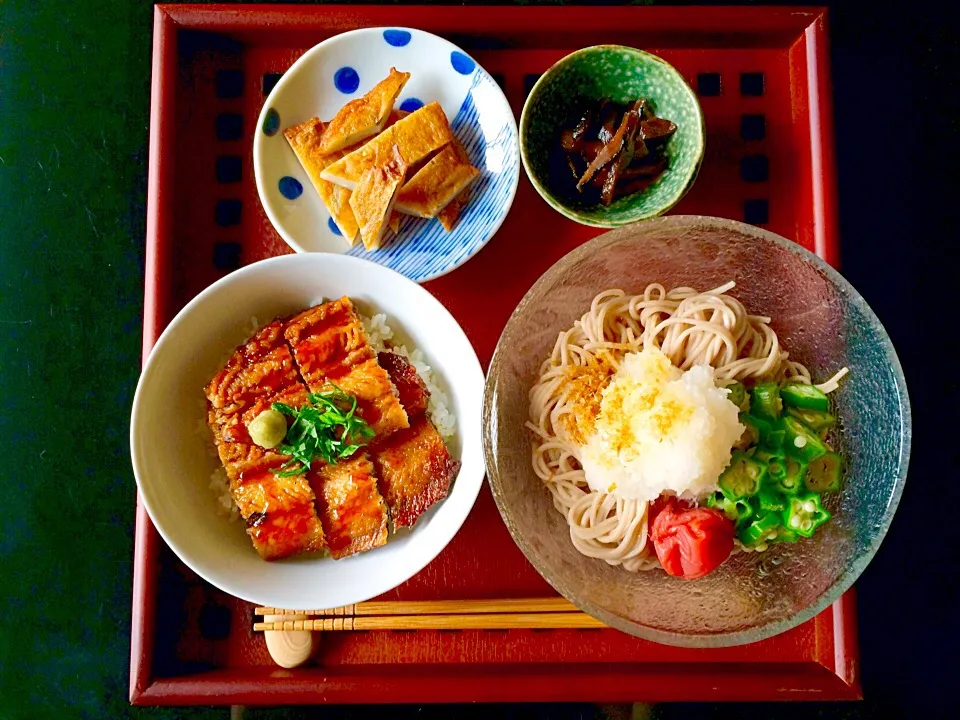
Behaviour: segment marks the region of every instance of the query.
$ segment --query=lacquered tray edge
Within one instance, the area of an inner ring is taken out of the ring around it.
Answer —
[[[176,87],[177,43],[176,24],[163,8],[157,6],[154,13],[154,34],[153,38],[145,262],[143,335],[142,358],[146,360],[164,325],[167,303],[168,291],[163,281],[168,272],[171,241],[169,217],[172,211],[173,179],[172,157],[165,156],[163,150],[175,128],[175,123],[171,121]],[[157,553],[158,535],[138,495],[137,499],[131,625],[130,676],[129,700],[134,703],[151,684],[156,608],[156,574],[154,564]]]

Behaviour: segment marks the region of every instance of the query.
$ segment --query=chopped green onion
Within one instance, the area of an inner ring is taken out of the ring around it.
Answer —
[[[302,474],[309,468],[314,460],[320,458],[324,463],[333,464],[350,456],[374,438],[374,431],[363,419],[356,415],[357,399],[334,385],[331,390],[308,394],[308,403],[297,409],[283,403],[273,403],[273,409],[294,419],[288,430],[283,443],[276,448],[277,452],[292,456],[280,467],[272,471],[279,477],[287,477]]]

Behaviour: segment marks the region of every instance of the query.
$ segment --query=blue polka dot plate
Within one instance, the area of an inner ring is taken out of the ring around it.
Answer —
[[[484,247],[501,225],[515,197],[519,179],[520,158],[516,120],[500,87],[468,54],[446,40],[426,32],[407,28],[368,28],[337,35],[312,48],[290,67],[268,96],[258,120],[253,152],[257,189],[268,218],[286,243],[298,252],[330,252],[360,256],[389,267],[418,282],[437,278],[459,267]],[[448,233],[437,220],[403,216],[398,233],[389,235],[378,250],[367,251],[360,242],[349,248],[283,134],[283,130],[317,116],[327,122],[344,104],[363,95],[387,75],[392,67],[411,74],[394,107],[411,112],[435,100],[440,104],[479,175],[467,191],[469,199],[457,224]]]

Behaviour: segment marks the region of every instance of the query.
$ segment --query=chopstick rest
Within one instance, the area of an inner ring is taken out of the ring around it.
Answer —
[[[264,635],[267,648],[274,661],[283,668],[293,668],[303,664],[313,655],[317,642],[312,631],[302,629],[300,630],[266,630]],[[270,614],[264,616],[264,623],[275,624],[289,622],[308,621],[308,616],[301,614],[286,615]]]

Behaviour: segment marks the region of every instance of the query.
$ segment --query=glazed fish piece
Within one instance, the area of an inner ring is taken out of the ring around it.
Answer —
[[[426,386],[414,367],[402,356],[396,353],[386,351],[378,353],[378,362],[387,372],[397,391],[398,398],[410,421],[426,412],[430,395]]]
[[[452,459],[439,433],[426,416],[421,416],[412,422],[411,426],[392,435],[372,450],[374,462],[379,478],[379,487],[388,506],[395,526],[406,527],[414,525],[420,516],[436,503],[446,496],[450,485],[459,471],[460,463]]]
[[[303,474],[291,477],[278,477],[272,470],[280,467],[289,457],[246,443],[232,443],[229,452],[234,456],[230,466],[238,473],[230,481],[231,493],[247,524],[247,532],[260,556],[266,560],[274,560],[323,549],[327,545],[317,511],[314,491]]]
[[[285,336],[291,347],[302,377],[312,392],[320,392],[332,384],[357,398],[358,408],[357,412],[374,430],[378,439],[409,426],[407,415],[393,390],[387,373],[379,364],[350,298],[344,297],[338,300],[311,308],[296,316],[286,324]]]
[[[237,348],[222,370],[215,375],[205,389],[211,414],[210,419],[220,424],[236,424],[244,411],[262,399],[271,397],[299,382],[299,377],[283,333],[283,323],[278,319],[258,330],[244,345]]]
[[[315,496],[304,476],[280,478],[270,471],[287,461],[287,457],[253,444],[247,430],[248,423],[276,400],[297,407],[306,401],[307,388],[300,381],[290,352],[282,333],[282,322],[276,321],[259,330],[247,343],[236,350],[224,367],[207,385],[208,421],[213,432],[219,456],[228,476],[232,496],[247,524],[247,529],[256,550],[264,559],[273,560],[308,551],[318,550],[326,546],[315,504]]]
[[[373,465],[365,452],[359,452],[351,458],[332,465],[319,466],[316,462],[310,472],[310,481],[316,492],[323,527],[331,555],[335,560],[384,545],[387,540],[387,513],[383,498],[378,491]]]

